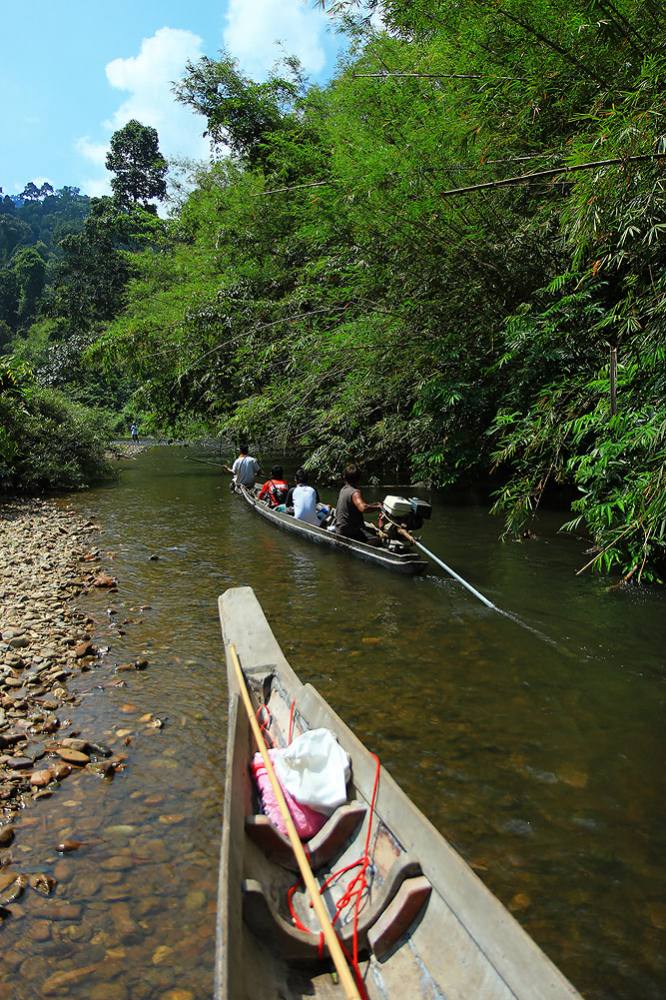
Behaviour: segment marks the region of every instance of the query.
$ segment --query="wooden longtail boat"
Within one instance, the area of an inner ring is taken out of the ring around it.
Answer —
[[[415,575],[423,572],[427,565],[414,551],[394,552],[387,548],[377,547],[352,539],[347,538],[297,519],[291,515],[273,510],[263,500],[259,501],[255,495],[242,485],[237,491],[258,514],[277,526],[307,540],[342,552],[346,552],[379,566],[402,574]]]
[[[338,871],[321,895],[333,921],[339,899],[363,867],[367,882],[358,896],[356,945],[362,996],[377,1000],[571,1000],[580,995],[418,809],[310,684],[302,684],[283,656],[251,587],[229,589],[218,601],[226,655],[230,699],[226,780],[218,907],[215,1000],[300,1000],[305,997],[343,999],[342,989],[333,979],[326,946],[319,957],[320,930],[299,880],[292,847],[260,811],[249,766],[255,747],[234,661],[235,652],[263,728],[277,748],[307,729],[325,727],[333,732],[353,763],[347,803],[336,810],[317,835],[305,845],[319,886]],[[354,914],[351,906],[333,923],[347,955],[354,954]],[[298,884],[289,910],[287,895]]]

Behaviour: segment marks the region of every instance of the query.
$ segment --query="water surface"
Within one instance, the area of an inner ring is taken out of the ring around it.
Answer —
[[[546,513],[539,518],[539,538],[527,544],[501,544],[498,523],[483,506],[453,504],[435,496],[433,518],[422,534],[425,542],[500,607],[514,612],[551,642],[490,611],[437,570],[412,581],[308,544],[264,523],[228,491],[228,478],[213,466],[195,461],[194,449],[155,448],[125,466],[119,483],[74,497],[76,507],[99,518],[105,565],[121,580],[118,594],[80,599],[98,621],[97,641],[112,648],[100,667],[76,682],[83,699],[70,716],[85,735],[103,737],[128,754],[128,768],[111,783],[85,773],[69,778],[51,799],[37,804],[24,818],[19,839],[25,865],[53,871],[60,881],[55,899],[80,908],[78,915],[55,920],[32,899],[1,929],[5,983],[17,1000],[41,996],[45,981],[57,972],[70,973],[65,993],[72,998],[151,1000],[180,989],[196,1000],[211,997],[217,864],[224,779],[226,691],[215,599],[227,586],[252,585],[291,663],[335,708],[586,997],[608,1000],[656,1000],[666,995],[664,932],[666,928],[664,714],[666,639],[664,595],[647,591],[613,591],[589,576],[575,577],[585,543],[556,534],[561,517]],[[114,675],[112,665],[144,653],[151,662],[147,671]],[[58,859],[52,847],[67,834],[85,841],[79,852]],[[165,721],[163,729],[152,728],[148,713]],[[109,687],[114,678],[127,679],[127,688]]]

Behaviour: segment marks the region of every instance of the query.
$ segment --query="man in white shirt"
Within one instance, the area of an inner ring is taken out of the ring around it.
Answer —
[[[296,485],[290,490],[287,499],[287,507],[293,506],[294,517],[319,527],[320,521],[317,515],[317,504],[319,499],[317,490],[307,484],[307,474],[303,468],[299,468],[295,474]]]
[[[248,453],[248,444],[242,443],[239,447],[239,455],[234,462],[232,466],[229,470],[233,476],[233,481],[232,486],[244,486],[251,491],[255,484],[260,468],[259,462]]]

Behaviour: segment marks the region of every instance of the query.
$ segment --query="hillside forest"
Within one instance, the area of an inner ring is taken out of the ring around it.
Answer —
[[[300,452],[317,477],[333,477],[350,457],[395,482],[420,481],[435,487],[487,485],[507,536],[527,536],[536,509],[555,498],[569,507],[562,524],[595,547],[588,568],[632,582],[660,582],[666,568],[666,11],[660,0],[459,0],[386,0],[379,4],[328,3],[348,43],[335,75],[325,86],[308,81],[296,59],[287,58],[262,83],[248,78],[226,52],[185,66],[174,86],[175,98],[198,114],[211,148],[210,163],[190,165],[185,185],[163,159],[156,130],[132,121],[114,135],[107,159],[113,195],[89,199],[74,188],[27,187],[20,198],[0,198],[0,482],[6,492],[81,486],[103,473],[107,440],[138,419],[143,433],[251,439],[259,446]]]

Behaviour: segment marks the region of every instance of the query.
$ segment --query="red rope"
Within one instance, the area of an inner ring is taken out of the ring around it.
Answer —
[[[262,703],[258,708],[255,714],[268,748],[272,748],[274,746],[274,742],[270,734],[269,729],[272,723],[272,715],[267,705]],[[264,721],[262,721],[262,714],[265,713],[264,717]]]
[[[351,880],[336,904],[336,912],[331,922],[334,927],[344,911],[348,906],[353,905],[353,923],[352,952],[351,956],[341,943],[343,951],[353,971],[362,1000],[369,1000],[359,965],[358,926],[361,905],[368,888],[367,873],[370,863],[370,844],[374,814],[380,774],[380,762],[376,754],[371,754],[376,764],[375,776],[371,800],[370,813],[363,854],[359,859],[332,873],[320,887],[320,894],[324,893],[329,886],[349,871],[359,868],[359,872]],[[287,903],[293,924],[300,930],[309,933],[314,933],[298,918],[293,901],[294,895],[303,883],[299,881],[288,890]],[[324,937],[320,931],[318,952],[321,960],[323,956]]]
[[[289,719],[288,740],[288,744],[291,744],[293,735],[293,727],[295,704],[295,699],[293,699],[291,703]]]

